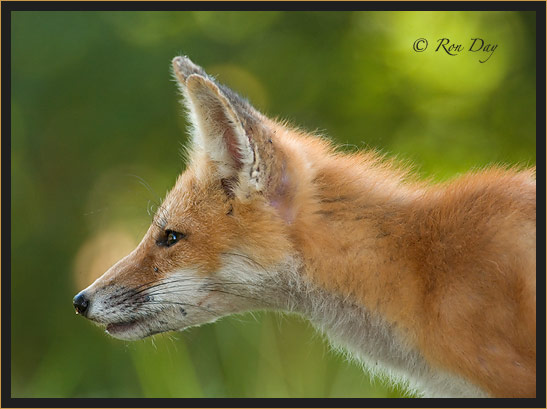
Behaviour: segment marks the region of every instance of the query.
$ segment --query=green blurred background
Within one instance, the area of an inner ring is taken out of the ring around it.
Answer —
[[[72,297],[137,244],[151,222],[146,208],[173,185],[177,175],[184,167],[178,150],[188,137],[176,87],[170,75],[170,61],[175,55],[187,54],[211,74],[249,98],[262,112],[326,134],[349,149],[373,147],[413,163],[421,176],[444,181],[461,172],[493,163],[535,164],[535,12],[29,12],[12,13],[12,313],[12,396],[20,397],[405,397],[403,389],[378,378],[372,380],[355,364],[333,351],[305,320],[266,312],[226,318],[214,324],[131,343],[110,339],[97,327],[75,315],[71,305]],[[487,63],[478,63],[489,54],[463,52],[457,57],[434,51],[439,38],[445,37],[468,48],[473,36],[499,45]],[[412,49],[414,40],[428,38],[429,49],[419,54]],[[143,186],[141,178],[152,187],[152,192]]]

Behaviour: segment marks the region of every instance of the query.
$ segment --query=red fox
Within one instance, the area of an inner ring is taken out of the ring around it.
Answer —
[[[187,167],[154,215],[153,222],[138,247],[72,300],[77,313],[105,327],[109,335],[126,341],[210,322],[230,314],[259,309],[284,310],[306,316],[337,345],[365,364],[382,366],[388,374],[408,380],[409,386],[429,397],[536,397],[536,195],[535,168],[523,169],[493,167],[464,175],[454,181],[435,185],[414,180],[410,172],[374,152],[340,153],[326,140],[269,119],[227,87],[220,84],[186,57],[175,57],[173,67],[192,126]]]

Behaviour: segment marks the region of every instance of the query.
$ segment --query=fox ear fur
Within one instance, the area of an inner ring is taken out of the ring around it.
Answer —
[[[204,70],[185,57],[176,57],[173,61],[174,72],[185,98],[184,102],[188,109],[193,127],[193,139],[194,147],[206,153],[215,164],[224,187],[248,195],[251,190],[264,191],[267,180],[272,180],[271,175],[266,175],[265,170],[275,168],[271,163],[261,166],[261,156],[269,161],[276,161],[271,146],[271,141],[264,137],[266,133],[260,122],[261,115],[244,100],[228,88],[218,84],[206,74]]]
[[[240,171],[252,164],[254,157],[249,140],[238,116],[228,100],[224,97],[219,89],[212,81],[197,74],[192,74],[187,79],[186,83],[192,121],[195,128],[194,143],[207,152],[217,165],[221,178],[231,178]]]

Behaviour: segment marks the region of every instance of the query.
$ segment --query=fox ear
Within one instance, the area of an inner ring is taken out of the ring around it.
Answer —
[[[254,155],[248,138],[241,122],[236,112],[228,100],[224,97],[219,89],[212,81],[197,74],[192,74],[186,79],[187,93],[189,98],[192,121],[195,128],[194,137],[194,143],[204,150],[217,165],[221,178],[232,178],[246,165],[252,164]]]
[[[285,203],[291,186],[284,154],[278,149],[273,141],[275,132],[270,129],[270,121],[255,109],[244,99],[228,88],[215,82],[204,70],[185,57],[176,57],[173,61],[174,72],[183,93],[193,127],[194,148],[203,152],[215,163],[222,186],[227,194],[245,201],[254,191],[263,194],[276,208],[281,203]]]
[[[215,82],[209,78],[203,69],[193,63],[187,57],[176,57],[173,61],[174,72],[185,95],[185,101],[190,113],[190,119],[194,128],[193,137],[195,146],[206,152],[217,165],[221,179],[233,179],[244,166],[253,162],[254,155],[250,143],[237,112]]]

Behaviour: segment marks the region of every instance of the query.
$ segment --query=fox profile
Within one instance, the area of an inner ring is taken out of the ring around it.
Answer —
[[[414,180],[408,171],[374,152],[340,153],[328,141],[267,118],[229,88],[220,84],[186,57],[175,57],[173,67],[192,126],[187,167],[154,215],[153,222],[138,247],[72,300],[78,314],[106,327],[108,335],[130,341],[209,322],[230,314],[259,309],[273,309],[299,313],[310,319],[329,339],[365,364],[380,365],[389,373],[408,380],[410,386],[428,397],[536,397],[536,280],[536,193],[535,168],[523,169],[493,167],[465,175],[449,183],[434,185]]]

